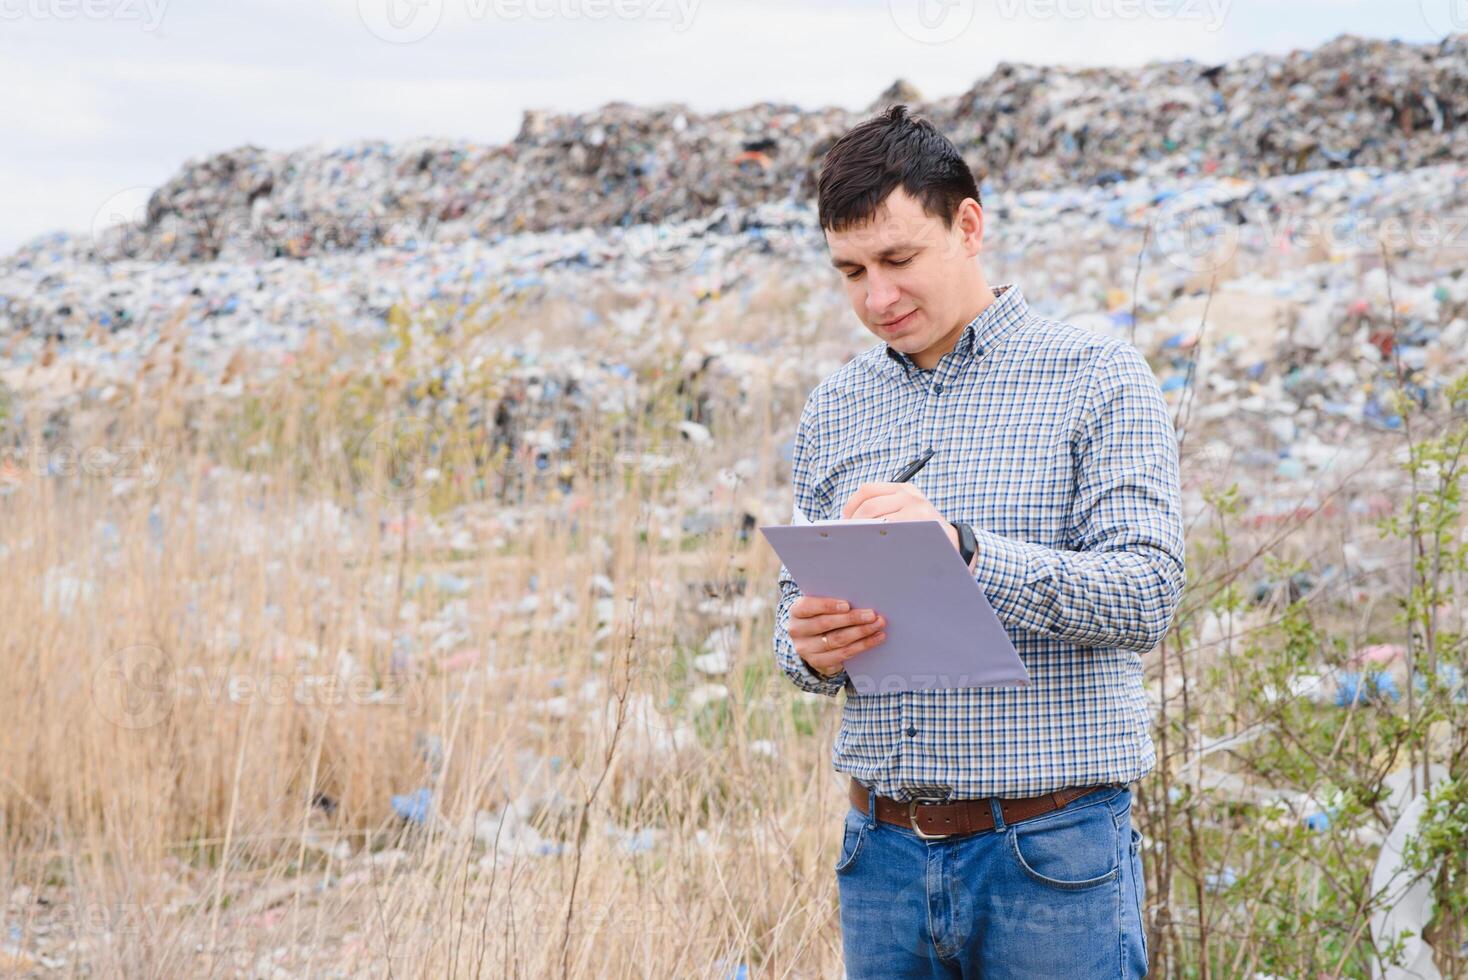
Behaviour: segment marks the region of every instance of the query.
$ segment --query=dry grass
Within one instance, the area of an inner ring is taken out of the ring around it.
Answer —
[[[14,468],[3,510],[6,587],[0,594],[2,661],[14,680],[0,688],[4,872],[12,968],[62,975],[719,976],[740,962],[758,963],[760,975],[831,976],[840,969],[832,864],[843,794],[828,758],[838,712],[798,696],[769,661],[773,555],[728,527],[685,549],[682,533],[661,534],[688,491],[688,448],[651,444],[581,458],[574,492],[535,487],[520,506],[423,482],[429,458],[415,431],[374,444],[382,424],[349,432],[285,378],[250,408],[113,418],[104,444],[118,457],[66,478]],[[729,676],[702,678],[688,663],[717,626],[738,630]],[[391,797],[430,789],[433,806],[420,824],[394,813]],[[638,450],[682,461],[670,470],[635,465]],[[476,465],[467,455],[432,461],[453,476]],[[266,433],[269,449],[251,455],[249,433]],[[755,421],[770,459],[767,412]],[[518,821],[494,819],[513,801]]]

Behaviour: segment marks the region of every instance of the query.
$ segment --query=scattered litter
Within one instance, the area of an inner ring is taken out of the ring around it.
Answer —
[[[391,796],[391,804],[395,813],[409,823],[422,824],[426,823],[432,811],[433,795],[431,789],[421,788],[408,794]]]

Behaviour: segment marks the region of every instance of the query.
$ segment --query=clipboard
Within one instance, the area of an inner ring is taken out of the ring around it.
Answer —
[[[844,666],[858,694],[982,687],[1028,686],[1031,680],[1006,630],[937,520],[893,522],[878,518],[759,527],[805,595],[836,597],[850,602],[852,608],[872,608],[887,618],[886,641],[849,659]]]

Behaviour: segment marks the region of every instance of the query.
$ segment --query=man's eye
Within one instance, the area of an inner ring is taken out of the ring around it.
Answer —
[[[907,258],[899,261],[893,260],[891,264],[898,267],[902,267],[908,265],[914,257],[910,256]]]
[[[850,280],[854,280],[858,278],[863,271],[859,269],[854,272],[846,274],[846,278]]]

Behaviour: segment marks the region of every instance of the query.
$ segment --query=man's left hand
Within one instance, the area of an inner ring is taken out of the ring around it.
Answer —
[[[890,521],[907,521],[938,520],[955,549],[961,551],[957,531],[937,509],[927,500],[919,489],[910,483],[868,483],[860,486],[843,507],[842,519],[873,519],[884,518]]]

